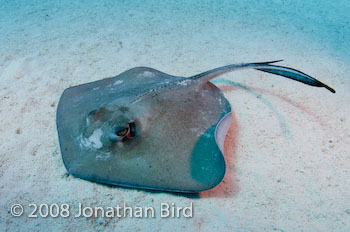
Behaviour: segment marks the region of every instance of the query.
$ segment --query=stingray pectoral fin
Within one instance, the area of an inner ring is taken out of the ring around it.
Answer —
[[[221,151],[217,144],[214,136],[217,125],[213,125],[200,137],[194,146],[191,155],[190,163],[191,171],[191,175],[193,179],[200,183],[203,187],[195,192],[204,191],[210,189],[214,187],[220,183],[224,176],[225,172],[225,162]]]
[[[337,92],[335,90],[327,85],[308,75],[298,70],[292,68],[280,66],[272,65],[267,64],[266,67],[264,67],[254,68],[257,70],[269,73],[278,75],[292,79],[303,83],[309,85],[319,87],[324,87],[333,93]]]

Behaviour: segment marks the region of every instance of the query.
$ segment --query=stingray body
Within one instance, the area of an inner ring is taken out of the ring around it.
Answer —
[[[69,88],[64,91],[59,102],[57,113],[57,125],[62,156],[68,173],[83,179],[112,185],[177,192],[200,192],[216,186],[223,178],[225,171],[225,164],[222,152],[224,140],[230,121],[230,105],[220,90],[208,81],[217,76],[237,69],[250,68],[279,75],[299,81],[309,85],[324,87],[335,93],[330,87],[299,71],[281,66],[271,65],[275,62],[265,62],[230,65],[214,69],[188,78],[169,75],[151,68],[139,67],[131,69],[117,76]]]

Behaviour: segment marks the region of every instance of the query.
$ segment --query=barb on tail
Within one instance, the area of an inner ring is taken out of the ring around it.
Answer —
[[[251,68],[261,71],[281,76],[294,80],[298,81],[311,86],[320,87],[324,87],[333,93],[337,92],[334,89],[314,78],[298,70],[291,68],[282,66],[272,65],[283,60],[274,60],[276,61],[263,62],[251,63],[233,64],[217,68],[198,74],[189,78],[192,80],[198,80],[203,83],[205,83],[216,77],[228,72],[235,71],[235,70]]]

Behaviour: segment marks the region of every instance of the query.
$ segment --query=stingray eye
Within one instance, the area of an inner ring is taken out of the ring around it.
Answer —
[[[126,127],[118,127],[116,130],[115,135],[116,135],[120,138],[117,138],[117,141],[123,141],[127,139],[130,139],[136,136],[136,126],[135,122],[129,122]]]
[[[127,134],[129,130],[129,128],[123,128],[125,129],[118,130],[116,133],[117,136],[124,137],[126,134],[127,136]]]

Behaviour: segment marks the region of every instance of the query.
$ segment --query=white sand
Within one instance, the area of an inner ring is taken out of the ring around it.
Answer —
[[[55,230],[87,231],[113,230],[124,231],[150,230],[198,231],[350,231],[350,77],[350,5],[346,0],[328,4],[317,1],[272,1],[266,5],[258,1],[242,1],[232,4],[226,0],[215,4],[208,1],[188,1],[180,6],[166,0],[161,3],[128,2],[116,4],[96,2],[61,1],[57,3],[46,1],[0,1],[0,231],[42,231]],[[58,99],[65,88],[115,75],[135,66],[149,66],[173,75],[188,76],[230,63],[276,60],[285,59],[281,64],[302,70],[335,88],[338,92],[334,95],[324,89],[314,88],[276,76],[249,70],[226,74],[223,78],[239,83],[254,92],[249,92],[240,88],[219,84],[232,105],[234,119],[231,132],[227,138],[225,157],[228,169],[223,183],[215,189],[201,194],[199,198],[121,188],[113,188],[66,176],[58,144],[55,116]],[[76,208],[80,202],[87,206],[113,206],[125,203],[132,206],[153,206],[158,210],[161,202],[174,202],[179,206],[187,206],[193,201],[194,218],[165,219],[160,217],[147,219],[123,218],[27,218],[30,211],[28,204],[33,203],[67,203]],[[25,205],[25,214],[20,217],[11,217],[10,208],[15,202]]]

